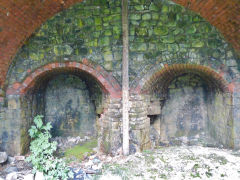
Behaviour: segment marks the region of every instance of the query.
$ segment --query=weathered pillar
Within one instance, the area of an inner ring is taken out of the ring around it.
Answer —
[[[124,155],[128,155],[129,153],[129,80],[128,67],[129,65],[128,60],[129,56],[128,47],[128,6],[128,0],[122,0],[122,20],[123,40],[123,48],[122,67],[122,112],[123,132],[123,153]]]

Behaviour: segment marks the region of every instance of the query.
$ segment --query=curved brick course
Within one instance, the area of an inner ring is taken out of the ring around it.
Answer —
[[[185,73],[190,73],[197,74],[203,78],[207,83],[210,88],[216,88],[222,91],[227,91],[232,92],[232,83],[228,83],[222,76],[224,75],[216,72],[212,69],[206,66],[191,64],[181,64],[167,65],[166,63],[165,67],[161,68],[157,68],[145,75],[145,77],[140,80],[138,85],[134,88],[133,87],[132,92],[137,93],[145,93],[150,91],[154,91],[154,88],[159,88],[155,85],[160,84],[161,84],[161,91],[163,91],[167,90],[168,86],[174,78]]]
[[[90,63],[89,63],[87,59],[83,59],[83,63],[75,62],[70,62],[58,63],[60,62],[51,63],[39,68],[28,75],[23,81],[24,82],[15,82],[12,86],[7,89],[7,94],[9,95],[18,94],[22,95],[26,93],[30,88],[34,87],[35,83],[40,79],[45,77],[48,74],[54,71],[64,70],[65,71],[72,71],[77,70],[85,72],[90,75],[94,77],[98,82],[102,88],[104,92],[109,94],[112,98],[117,98],[121,97],[121,87],[111,74],[107,72],[100,66],[95,67],[95,66]]]

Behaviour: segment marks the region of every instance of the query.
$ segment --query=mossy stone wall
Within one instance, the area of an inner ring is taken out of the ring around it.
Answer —
[[[215,27],[214,27],[199,15],[181,6],[175,4],[170,1],[142,0],[130,1],[129,11],[130,11],[129,19],[130,23],[130,67],[131,79],[134,79],[134,75],[141,77],[154,67],[158,66],[162,66],[165,64],[184,64],[188,63],[193,64],[199,64],[209,66],[217,71],[219,71],[221,65],[230,66],[237,66],[236,61],[237,57],[233,53],[232,49]],[[227,80],[231,81],[231,77],[225,76]]]
[[[121,73],[121,53],[122,49],[121,26],[121,1],[116,0],[114,1],[89,1],[88,0],[77,4],[70,8],[61,12],[45,22],[40,28],[23,46],[18,52],[10,69],[8,74],[10,84],[16,81],[22,81],[27,74],[28,69],[31,71],[43,65],[56,61],[81,61],[85,57],[93,63],[100,65],[107,71],[112,71],[114,75],[117,79],[120,79]]]
[[[162,1],[150,0],[134,0],[129,2],[129,22],[130,58],[130,79],[132,84],[135,83],[134,78],[141,77],[154,67],[166,64],[184,63],[199,64],[209,66],[218,71],[222,65],[237,68],[236,57],[230,45],[224,39],[220,33],[211,25],[197,14],[179,5],[177,5],[167,0]],[[34,35],[24,44],[15,57],[8,74],[8,79],[10,84],[16,81],[22,81],[28,74],[27,70],[31,71],[45,64],[55,61],[81,61],[84,57],[95,63],[100,65],[112,73],[121,82],[122,33],[121,20],[121,1],[116,0],[90,1],[86,0],[73,6],[68,9],[63,11],[46,21]],[[227,73],[225,79],[231,81],[231,78]]]

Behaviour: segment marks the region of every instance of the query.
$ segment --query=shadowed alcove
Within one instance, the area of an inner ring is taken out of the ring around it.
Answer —
[[[62,137],[74,137],[78,136],[83,137],[87,136],[91,138],[96,138],[98,129],[97,122],[98,119],[103,112],[103,103],[106,96],[105,92],[94,77],[84,71],[77,69],[60,68],[60,69],[53,70],[45,73],[36,79],[33,87],[28,90],[25,95],[21,97],[21,112],[23,120],[22,145],[22,152],[26,152],[28,147],[29,139],[28,141],[27,131],[32,123],[33,117],[39,114],[44,116],[44,123],[51,122],[52,126],[51,134],[55,137],[61,136]]]
[[[158,104],[159,110],[147,115],[150,119],[150,138],[153,144],[168,145],[178,145],[185,144],[192,145],[202,143],[200,144],[215,146],[221,145],[231,147],[233,142],[232,141],[233,136],[231,132],[232,132],[231,100],[231,96],[228,92],[225,80],[214,71],[207,67],[198,65],[182,64],[178,64],[176,65],[168,66],[164,68],[152,75],[144,86],[142,92],[149,94],[149,108],[151,109],[154,104]]]

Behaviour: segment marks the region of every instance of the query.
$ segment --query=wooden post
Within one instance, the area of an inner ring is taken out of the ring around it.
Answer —
[[[128,48],[129,44],[128,37],[128,0],[122,0],[122,21],[123,41],[123,47],[122,66],[122,120],[123,140],[123,154],[125,155],[129,155],[129,76],[128,72],[129,66],[129,52]]]

